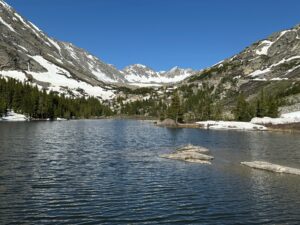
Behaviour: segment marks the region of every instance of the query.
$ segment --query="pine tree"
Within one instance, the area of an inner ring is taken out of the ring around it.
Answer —
[[[246,100],[243,94],[241,94],[237,97],[237,101],[236,106],[234,110],[234,114],[235,120],[242,121],[250,121],[253,116],[253,111],[251,106]]]
[[[172,119],[175,120],[176,123],[181,122],[182,122],[183,118],[183,114],[181,106],[180,98],[179,97],[178,92],[174,92],[174,93],[172,97],[170,106],[167,111],[167,117]]]

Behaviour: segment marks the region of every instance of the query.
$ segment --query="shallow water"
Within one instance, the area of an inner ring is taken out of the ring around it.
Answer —
[[[79,121],[0,123],[0,224],[237,224],[300,224],[300,176],[274,173],[251,169],[240,165],[241,161],[263,160],[288,166],[300,168],[300,134],[260,132],[222,131],[209,131],[197,129],[172,129],[156,127],[147,122],[130,120],[83,120]],[[167,153],[180,145],[189,143],[201,145],[210,149],[215,159],[211,165],[201,165],[159,158],[160,154]]]

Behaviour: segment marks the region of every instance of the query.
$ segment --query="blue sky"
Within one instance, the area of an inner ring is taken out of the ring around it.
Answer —
[[[6,2],[13,6],[16,10],[51,36],[59,40],[67,41],[87,50],[104,61],[113,64],[118,68],[122,68],[130,64],[139,63],[147,65],[157,70],[166,70],[176,65],[181,67],[197,69],[204,68],[235,54],[255,41],[262,39],[279,30],[290,28],[300,22],[300,1],[296,0],[204,0],[25,0],[7,0]]]

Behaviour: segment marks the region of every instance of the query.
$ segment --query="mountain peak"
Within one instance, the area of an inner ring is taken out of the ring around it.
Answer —
[[[166,77],[165,73],[157,72],[143,64],[134,64],[126,67],[121,71],[117,69],[113,66],[105,63],[85,50],[75,46],[71,43],[66,42],[62,42],[50,37],[36,26],[17,13],[13,8],[3,1],[0,0],[0,37],[1,47],[0,56],[3,61],[0,66],[0,74],[4,74],[3,70],[10,71],[26,72],[30,71],[30,79],[39,84],[43,84],[42,87],[50,90],[54,90],[64,93],[71,93],[65,88],[69,84],[54,84],[55,76],[59,79],[60,74],[65,74],[70,79],[86,82],[88,85],[97,86],[105,86],[112,83],[134,83],[137,85],[140,83],[157,83],[157,84],[178,82],[178,79],[174,79],[178,73],[171,72],[176,75]],[[38,73],[48,73],[44,76],[38,76]],[[50,75],[53,76],[49,81],[45,78]],[[22,81],[27,78],[22,75]],[[7,76],[11,73],[4,72]]]

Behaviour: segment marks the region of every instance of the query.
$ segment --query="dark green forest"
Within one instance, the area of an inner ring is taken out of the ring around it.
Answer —
[[[279,106],[283,104],[282,101],[278,95],[272,95],[268,93],[265,93],[263,88],[255,98],[248,102],[242,93],[236,93],[234,98],[232,97],[234,103],[228,106],[226,101],[221,101],[217,93],[213,93],[213,87],[203,84],[202,88],[195,90],[194,86],[184,85],[182,86],[172,93],[170,96],[166,95],[170,100],[155,98],[132,102],[122,105],[121,113],[128,115],[145,115],[159,118],[162,120],[166,118],[171,118],[178,122],[188,122],[210,120],[226,120],[249,121],[254,117],[277,117],[279,112],[278,111]],[[233,116],[233,118],[226,117],[226,111],[229,111]]]
[[[137,94],[143,96],[150,94],[150,98],[128,102],[121,98],[116,99],[114,105],[113,110],[108,106],[110,103],[103,104],[96,98],[91,97],[87,98],[71,98],[51,92],[42,91],[28,83],[23,83],[13,79],[8,79],[0,78],[0,116],[4,115],[7,109],[12,109],[16,112],[24,114],[34,119],[44,119],[48,118],[52,119],[60,117],[68,119],[75,118],[97,118],[118,115],[149,117],[158,118],[162,120],[166,118],[171,118],[178,122],[190,122],[208,120],[226,120],[249,121],[254,117],[262,117],[266,116],[273,117],[278,117],[278,107],[287,103],[281,99],[285,96],[299,92],[300,85],[294,85],[291,89],[284,88],[276,94],[273,92],[261,90],[253,99],[247,100],[243,93],[235,93],[231,100],[232,104],[227,104],[226,99],[221,101],[218,92],[213,91],[213,87],[203,83],[201,88],[191,85],[183,85],[171,92],[165,92],[162,96],[158,96],[154,90],[150,88],[144,88],[133,90],[123,90],[123,92],[130,94]],[[231,117],[226,116],[230,111]]]
[[[113,115],[110,108],[100,103],[98,99],[92,97],[88,98],[68,98],[63,95],[59,95],[52,92],[48,93],[44,90],[42,91],[28,83],[24,83],[8,78],[9,79],[0,78],[0,115],[3,115],[7,109],[12,109],[16,112],[24,114],[32,118],[38,119],[55,118],[60,117],[68,119],[73,118],[89,118]]]

